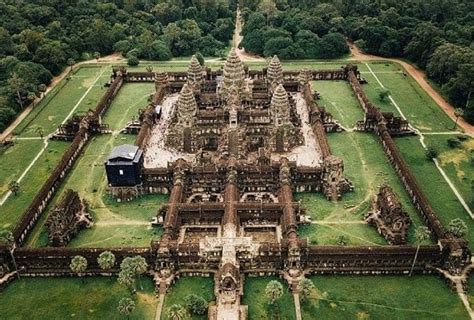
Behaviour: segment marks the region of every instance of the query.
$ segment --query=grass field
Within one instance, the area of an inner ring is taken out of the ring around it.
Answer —
[[[474,224],[468,214],[464,209],[434,164],[434,163],[426,159],[425,153],[417,137],[405,137],[403,138],[397,138],[395,141],[401,152],[404,158],[407,162],[428,199],[444,226],[448,225],[451,219],[460,218],[464,220],[469,227],[469,231],[466,238],[472,244],[474,240]],[[468,174],[472,177],[473,170],[471,166]]]
[[[76,112],[83,112],[94,108],[100,98],[105,91],[103,86],[110,76],[111,71],[110,67],[105,66],[96,68],[80,68],[71,76],[69,80],[63,79],[58,86],[60,90],[56,92],[53,90],[48,95],[52,95],[51,99],[45,99],[44,102],[39,103],[14,131],[14,134],[24,137],[38,136],[37,128],[41,127],[46,135],[54,132],[57,128],[66,118],[75,107]]]
[[[346,81],[314,81],[311,83],[313,90],[318,91],[321,95],[321,99],[316,102],[322,107],[325,107],[327,111],[331,113],[335,119],[336,119],[345,127],[350,129],[354,127],[357,121],[364,119],[364,114],[362,108],[359,106],[349,85]],[[337,92],[337,94],[333,93]]]
[[[100,278],[87,278],[84,284],[77,278],[39,278],[15,280],[0,295],[0,319],[34,319],[39,320],[56,319],[126,319],[117,310],[119,300],[124,297],[130,297],[129,291],[126,287],[119,285],[115,278]],[[136,307],[129,319],[153,319],[158,299],[154,296],[154,283],[150,280],[142,279],[144,290],[131,297],[135,300]]]
[[[395,172],[390,164],[375,135],[355,132],[329,134],[328,138],[333,154],[340,156],[344,159],[345,171],[345,176],[353,182],[355,188],[354,192],[343,195],[342,200],[335,203],[329,201],[319,194],[298,194],[296,198],[301,200],[304,206],[308,209],[314,224],[310,226],[300,227],[300,235],[309,238],[312,243],[323,244],[336,244],[339,235],[344,235],[348,237],[348,245],[377,245],[386,244],[385,240],[377,233],[375,227],[365,224],[363,217],[370,207],[370,203],[375,197],[380,185],[388,182],[398,196],[404,208],[413,220],[409,230],[408,242],[413,242],[414,227],[422,224],[412,205]]]
[[[248,277],[245,279],[244,290],[244,296],[241,303],[248,306],[248,315],[250,320],[273,319],[284,319],[289,320],[296,319],[293,297],[290,292],[286,283],[285,283],[280,279],[276,277],[260,277],[256,278],[252,277]],[[283,296],[276,302],[274,308],[269,304],[265,294],[266,285],[272,280],[276,280],[282,283],[284,290]],[[279,314],[279,318],[275,317]]]
[[[410,277],[388,276],[315,276],[311,277],[316,289],[309,301],[301,303],[303,319],[413,319],[470,319],[457,295],[449,290],[443,280],[435,276],[418,276]]]
[[[95,222],[94,227],[83,231],[69,244],[73,247],[81,247],[98,246],[102,247],[125,246],[148,246],[151,239],[161,237],[161,228],[151,228],[150,220],[156,213],[160,205],[168,200],[166,196],[158,195],[145,196],[127,203],[118,203],[106,194],[107,180],[105,175],[104,162],[114,146],[127,143],[133,144],[136,136],[118,133],[132,117],[137,115],[138,109],[146,105],[146,100],[150,91],[150,84],[139,84],[137,85],[125,85],[103,119],[103,123],[108,123],[113,133],[94,137],[76,163],[63,186],[54,199],[53,204],[59,200],[63,191],[69,188],[78,192],[87,202]],[[28,240],[28,246],[47,246],[47,234],[43,227],[47,215],[44,215],[39,224],[33,231]],[[49,207],[50,211],[53,205]]]
[[[51,173],[61,158],[70,143],[55,141],[50,141],[47,148],[32,167],[30,171],[20,183],[20,192],[16,195],[12,194],[4,204],[0,208],[0,227],[9,230],[13,230],[19,219],[30,204],[34,197],[41,188],[46,179]],[[19,141],[16,145],[8,149],[5,153],[0,156],[2,163],[0,167],[0,175],[2,179],[2,189],[4,191],[10,180],[17,180],[23,171],[32,160],[32,156],[28,150],[39,150],[35,144],[29,142],[22,144],[26,141]],[[43,145],[40,140],[33,140],[37,144]],[[4,193],[2,191],[2,198]]]
[[[213,303],[215,299],[214,292],[214,282],[212,277],[181,277],[174,283],[166,294],[165,297],[161,319],[170,319],[167,315],[168,308],[174,304],[179,304],[184,307],[184,300],[188,294],[195,294],[201,296],[210,303]],[[189,317],[192,319],[207,319],[207,312],[205,315],[199,316],[195,315]]]

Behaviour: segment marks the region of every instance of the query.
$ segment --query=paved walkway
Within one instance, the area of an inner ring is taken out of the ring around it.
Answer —
[[[159,301],[158,302],[155,314],[155,320],[160,320],[163,309],[165,295],[164,293],[160,293],[159,297]]]

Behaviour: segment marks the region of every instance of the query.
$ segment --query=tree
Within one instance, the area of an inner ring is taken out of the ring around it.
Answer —
[[[452,137],[454,138],[451,138],[447,139],[447,143],[449,147],[453,148],[457,148],[461,147],[462,143],[458,138]]]
[[[314,284],[311,280],[307,278],[302,278],[304,279],[301,279],[299,284],[300,286],[300,295],[303,301],[305,301],[311,294],[315,288]]]
[[[102,270],[107,271],[111,269],[115,264],[116,260],[115,255],[111,252],[109,251],[105,251],[101,253],[97,259],[97,262]]]
[[[139,64],[139,60],[136,56],[132,55],[130,55],[127,61],[127,64],[130,66],[138,66]]]
[[[140,276],[146,272],[148,268],[148,265],[144,257],[138,256],[133,257],[128,257],[123,260],[120,266],[121,271],[119,273],[118,282],[125,285],[132,291],[132,293],[136,291],[135,286],[136,288],[136,282],[140,282],[139,281]]]
[[[267,285],[265,289],[265,294],[271,305],[272,305],[279,299],[280,299],[283,294],[283,288],[282,284],[278,281],[274,280],[271,280]]]
[[[275,2],[272,0],[262,0],[259,5],[258,9],[266,15],[266,21],[267,25],[269,24],[269,20],[275,16],[278,10],[277,9]]]
[[[37,89],[39,89],[37,90],[41,93],[42,97],[45,93],[47,89],[47,88],[46,84],[42,83],[40,84],[39,84]]]
[[[126,297],[120,299],[117,309],[120,313],[121,314],[127,317],[128,320],[129,316],[134,310],[136,306],[134,301],[130,298]]]
[[[173,320],[181,320],[185,318],[186,314],[186,310],[182,305],[178,304],[173,304],[168,308],[166,313],[167,313],[168,318],[169,318]]]
[[[70,58],[68,59],[67,60],[67,64],[70,68],[70,72],[72,72],[74,64],[76,63],[74,59]]]
[[[14,237],[11,231],[5,230],[0,230],[0,244],[2,244],[6,245],[9,249],[10,256],[12,260],[18,279],[20,279],[20,275],[18,271],[18,266],[17,268],[16,260],[14,255],[14,251],[16,247],[16,245]]]
[[[121,284],[126,286],[130,291],[132,294],[136,292],[135,283],[135,275],[132,270],[128,269],[121,269],[118,275],[117,281]]]
[[[425,152],[426,158],[431,161],[437,157],[439,153],[437,149],[433,147],[429,146],[428,146]]]
[[[198,51],[195,55],[197,60],[198,60],[201,66],[204,66],[205,63],[203,55],[199,52]]]
[[[349,53],[349,49],[345,38],[342,34],[338,33],[328,33],[321,38],[320,45],[321,58],[336,58],[340,57],[345,54]]]
[[[152,42],[151,48],[153,51],[152,58],[159,61],[166,61],[171,59],[172,58],[172,54],[168,46],[165,42],[158,40],[156,40]]]
[[[86,258],[82,257],[84,256],[74,256],[69,266],[72,272],[77,273],[79,277],[80,277],[82,282],[84,282],[83,277],[83,272],[85,272],[88,264]]]
[[[427,226],[418,226],[415,230],[415,240],[417,244],[417,248],[413,262],[410,271],[409,276],[411,276],[415,265],[420,246],[422,242],[428,240],[430,237],[430,232]]]
[[[198,315],[203,315],[207,311],[208,305],[207,301],[202,297],[195,294],[190,294],[185,297],[185,299],[186,307],[191,314]]]
[[[468,228],[466,224],[463,220],[459,218],[454,218],[456,219],[452,219],[448,225],[448,232],[452,234],[456,237],[460,238],[464,237],[467,233],[468,232]]]
[[[20,187],[19,183],[15,180],[11,180],[8,185],[8,189],[16,196],[19,192],[20,191]]]
[[[454,125],[453,130],[456,129],[456,128],[459,118],[460,117],[464,115],[464,110],[460,108],[456,108],[454,111],[455,118],[455,122]]]
[[[8,80],[9,85],[11,89],[16,95],[16,99],[21,108],[22,110],[23,108],[23,100],[21,92],[24,90],[24,82],[22,78],[20,78],[16,72],[13,72]]]
[[[382,87],[378,88],[378,94],[380,101],[385,101],[388,97],[390,94],[390,90],[389,90],[385,88]]]
[[[35,131],[40,137],[42,140],[44,137],[44,129],[40,126],[38,126],[35,130]]]
[[[341,246],[347,245],[348,241],[348,237],[344,235],[339,235],[337,239],[337,244]]]

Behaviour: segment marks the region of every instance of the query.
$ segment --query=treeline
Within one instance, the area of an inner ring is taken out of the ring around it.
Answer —
[[[320,58],[341,56],[348,51],[340,42],[342,34],[355,42],[357,46],[367,53],[390,57],[400,57],[408,59],[426,71],[431,80],[437,83],[455,106],[461,108],[464,116],[469,122],[474,123],[474,107],[472,91],[474,87],[474,2],[469,0],[328,0],[324,1],[318,0],[242,0],[247,25],[251,24],[249,28],[245,28],[242,46],[251,51],[265,56],[276,53],[282,53],[284,58]]]
[[[107,1],[85,0],[25,0],[21,1],[7,0],[0,3],[0,133],[21,110],[44,91],[54,75],[59,74],[67,65],[116,52],[120,52],[126,56],[152,60],[168,60],[175,56],[186,56],[199,52],[205,56],[222,56],[233,34],[236,5],[234,1],[220,0],[123,0]]]
[[[303,10],[297,6],[289,4],[283,1],[264,0],[260,1],[242,1],[242,13],[245,23],[242,31],[243,39],[239,46],[245,48],[248,52],[269,57],[276,54],[282,59],[327,58],[338,58],[350,52],[341,28],[331,24],[332,19],[338,17],[337,11],[332,5],[321,4],[308,10]]]

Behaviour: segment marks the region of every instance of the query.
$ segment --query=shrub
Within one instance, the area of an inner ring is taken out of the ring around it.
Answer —
[[[461,143],[462,144],[460,140],[456,138],[449,138],[448,140],[447,138],[447,143],[449,147],[453,148],[457,148],[461,147]]]
[[[138,66],[139,64],[139,60],[136,56],[132,55],[128,58],[127,63],[130,66]]]
[[[425,153],[426,157],[428,160],[432,160],[437,157],[439,153],[438,150],[432,147],[428,147]]]
[[[207,310],[208,304],[206,300],[202,297],[194,294],[190,294],[185,297],[185,299],[186,307],[191,314],[200,315],[204,315]]]

